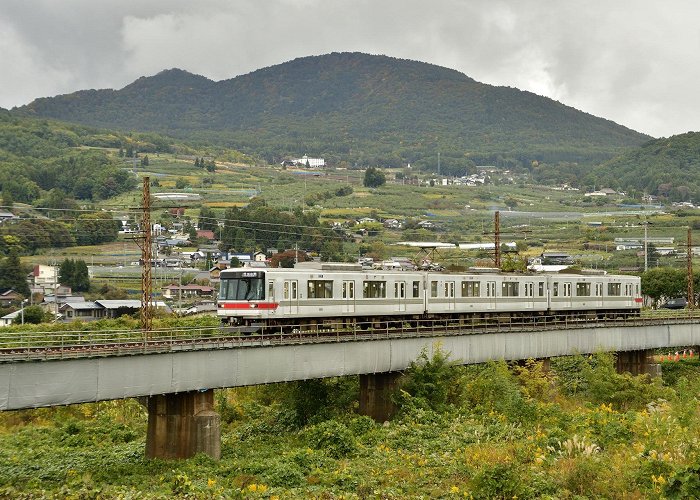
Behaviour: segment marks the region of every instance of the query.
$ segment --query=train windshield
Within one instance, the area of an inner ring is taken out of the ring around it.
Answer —
[[[242,272],[238,273],[230,274],[222,277],[219,299],[223,300],[264,300],[265,296],[264,277],[264,273],[260,272]]]

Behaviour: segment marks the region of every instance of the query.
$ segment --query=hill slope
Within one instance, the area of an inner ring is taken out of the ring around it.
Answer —
[[[689,132],[684,134],[649,141],[640,147],[625,153],[595,168],[590,174],[596,177],[598,186],[611,186],[669,198],[674,201],[700,201],[700,132]]]
[[[647,140],[647,136],[532,93],[479,83],[459,72],[425,63],[357,53],[337,53],[302,58],[218,83],[180,70],[170,70],[136,81],[120,90],[92,90],[36,100],[18,111],[97,126],[138,130],[150,130],[174,135],[204,139],[263,155],[270,161],[277,161],[285,155],[324,155],[332,161],[393,166],[409,163],[434,169],[438,150],[445,170],[464,168],[470,158],[476,161],[532,160],[593,162],[605,159]]]

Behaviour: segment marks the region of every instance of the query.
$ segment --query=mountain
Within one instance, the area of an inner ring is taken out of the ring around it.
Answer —
[[[627,152],[604,163],[592,170],[590,175],[596,178],[598,186],[610,186],[664,197],[674,201],[700,201],[700,132],[689,132],[684,134],[648,141],[640,147]]]
[[[434,169],[440,151],[443,171],[461,171],[470,163],[526,164],[535,159],[548,162],[599,162],[645,142],[650,137],[530,92],[480,83],[457,71],[421,62],[357,53],[337,53],[301,58],[230,79],[217,82],[176,69],[141,78],[120,90],[90,90],[39,100],[13,111],[96,126],[126,130],[152,131],[220,144],[263,156],[269,161],[305,154],[323,156],[332,163],[341,162],[397,167],[405,164]]]

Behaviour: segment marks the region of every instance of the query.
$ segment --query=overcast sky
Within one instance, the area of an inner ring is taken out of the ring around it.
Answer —
[[[220,81],[299,57],[343,51],[357,51],[429,62],[458,70],[481,82],[529,90],[656,137],[700,130],[700,2],[693,0],[445,0],[346,0],[2,0],[0,15],[0,107],[11,108],[38,98],[90,88],[121,88],[138,77],[177,67]]]

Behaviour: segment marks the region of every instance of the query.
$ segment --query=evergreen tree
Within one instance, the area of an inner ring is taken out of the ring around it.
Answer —
[[[9,256],[0,262],[0,290],[13,289],[27,298],[30,294],[30,290],[26,278],[26,271],[21,264],[18,253],[14,250],[11,250]]]
[[[149,166],[149,159],[148,155],[144,155],[144,156],[141,160],[141,166]]]
[[[88,267],[84,260],[78,259],[65,259],[61,264],[59,268],[59,282],[64,285],[70,286],[73,291],[88,291],[90,287],[89,274]]]
[[[68,286],[72,286],[72,280],[75,273],[75,260],[66,258],[60,265],[59,270],[59,283]]]

